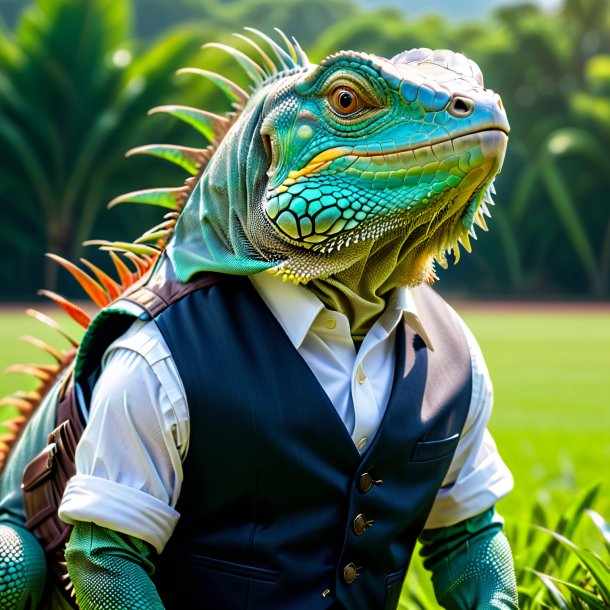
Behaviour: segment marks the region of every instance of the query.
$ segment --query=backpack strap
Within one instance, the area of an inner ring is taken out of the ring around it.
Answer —
[[[65,548],[73,527],[65,523],[59,518],[57,513],[67,482],[75,473],[75,454],[77,443],[84,429],[74,387],[71,383],[57,405],[57,420],[62,422],[48,435],[47,446],[25,467],[22,486],[25,511],[27,518],[24,526],[34,534],[41,544],[47,557],[47,561],[56,582],[68,601],[76,608],[74,597],[71,595],[72,585],[67,573],[65,558]]]

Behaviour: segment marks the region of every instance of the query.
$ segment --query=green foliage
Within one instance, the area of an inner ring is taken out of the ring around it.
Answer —
[[[49,251],[71,258],[78,254],[82,241],[91,235],[97,218],[105,203],[128,186],[134,185],[133,176],[126,177],[116,168],[125,164],[124,155],[128,148],[140,144],[149,137],[154,125],[144,120],[151,105],[175,96],[174,73],[199,46],[199,35],[187,29],[168,33],[146,50],[129,40],[130,4],[125,0],[39,0],[22,15],[14,35],[2,37],[0,49],[0,148],[2,155],[0,174],[0,199],[5,217],[10,219],[11,227],[7,232],[12,258],[19,261],[19,268],[3,269],[3,283],[7,283],[7,273],[33,276],[40,285],[53,286],[55,265],[50,265],[44,281],[36,271],[43,268],[44,252]]]
[[[560,608],[568,610],[580,610],[589,608],[593,610],[610,608],[610,552],[608,523],[592,509],[601,486],[595,485],[578,495],[554,524],[550,523],[551,518],[541,505],[535,505],[532,512],[531,524],[516,527],[512,543],[519,586],[520,604],[522,610],[541,608]],[[576,542],[578,531],[588,525],[590,530],[585,545]]]
[[[513,177],[511,181],[501,180],[498,190],[503,202],[511,202],[508,215],[503,216],[503,243],[511,283],[514,290],[577,291],[596,296],[607,295],[610,281],[610,228],[607,209],[602,203],[603,194],[609,187],[608,129],[610,125],[605,100],[599,99],[607,73],[603,53],[610,51],[610,5],[604,0],[568,0],[558,15],[546,19],[535,10],[508,9],[498,13],[502,28],[509,33],[514,48],[502,48],[481,59],[484,73],[492,78],[491,86],[502,93],[513,125],[512,144],[507,170]],[[499,77],[503,81],[497,85],[492,81]]]

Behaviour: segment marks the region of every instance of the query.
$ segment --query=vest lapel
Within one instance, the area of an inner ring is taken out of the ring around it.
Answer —
[[[408,442],[411,430],[421,430],[421,422],[420,413],[425,391],[428,368],[428,351],[422,339],[404,323],[398,326],[396,341],[396,360],[393,385],[384,416],[369,451],[364,454],[365,459],[377,462],[389,457],[388,448],[394,451],[396,447]]]

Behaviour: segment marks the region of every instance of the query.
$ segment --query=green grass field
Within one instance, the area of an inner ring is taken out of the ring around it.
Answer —
[[[610,344],[610,310],[576,308],[572,310],[556,306],[529,308],[517,304],[512,312],[507,305],[502,308],[473,303],[463,303],[455,305],[478,339],[489,366],[495,389],[495,407],[490,427],[502,455],[514,474],[516,488],[500,505],[506,516],[523,516],[524,507],[530,507],[535,499],[562,506],[573,493],[594,481],[606,480],[609,488],[602,496],[610,497]],[[40,350],[17,340],[18,336],[30,334],[53,341],[55,345],[67,345],[39,322],[25,315],[21,308],[5,309],[0,312],[0,337],[3,348],[0,354],[0,370],[16,362],[40,361]],[[30,379],[20,374],[0,375],[0,397],[30,384]],[[57,317],[77,338],[81,330],[64,317]],[[610,517],[610,499],[600,510]]]
[[[557,504],[560,510],[578,490],[596,481],[603,481],[605,503],[597,508],[610,518],[610,321],[610,309],[580,310],[554,307],[529,309],[520,307],[512,312],[505,309],[501,311],[465,305],[460,311],[478,339],[486,358],[494,384],[495,406],[490,428],[502,455],[514,474],[515,491],[502,502],[501,509],[508,516],[522,516],[523,508],[531,506],[535,499],[547,505]]]

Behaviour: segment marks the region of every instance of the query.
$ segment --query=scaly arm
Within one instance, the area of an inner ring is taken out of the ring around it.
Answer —
[[[46,572],[46,560],[42,549],[32,534],[26,530],[15,525],[0,525],[0,554],[2,561],[0,568],[0,610],[24,610],[36,607],[40,600],[44,587]]]
[[[517,589],[511,551],[507,540],[502,531],[503,520],[492,507],[483,513],[449,527],[424,531],[420,539],[423,546],[421,552],[425,567],[432,571],[434,588],[438,603],[448,610],[516,610],[518,606]]]
[[[115,610],[163,610],[163,606],[155,587],[150,578],[154,571],[153,559],[156,554],[152,546],[132,536],[125,535],[87,522],[76,522],[66,552],[69,573],[75,589],[77,602],[82,610],[92,610],[102,608],[111,608]]]
[[[55,400],[58,386],[56,385],[39,407],[13,449],[0,478],[0,610],[18,610],[36,608],[43,593],[47,571],[45,555],[41,546],[32,533],[25,528],[26,519],[21,488],[23,470],[27,464],[47,443],[47,433],[55,427]]]

